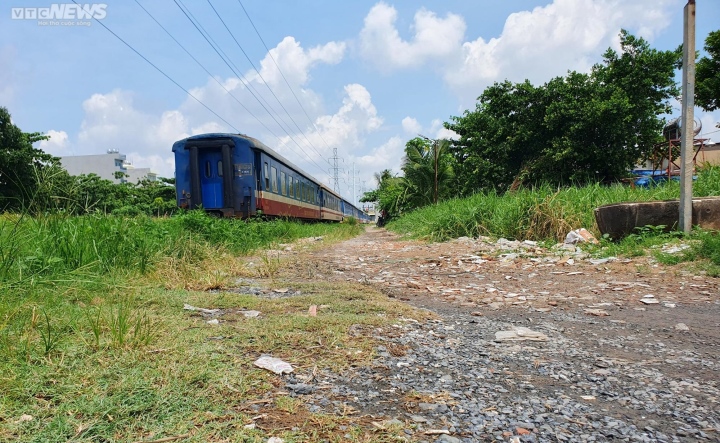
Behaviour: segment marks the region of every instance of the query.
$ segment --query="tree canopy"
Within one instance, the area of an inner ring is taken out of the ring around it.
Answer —
[[[0,107],[0,210],[15,210],[23,208],[33,197],[38,191],[38,183],[37,176],[43,169],[57,163],[57,159],[39,149],[33,147],[33,143],[49,138],[41,133],[23,133],[12,121],[9,111],[4,107]]]
[[[413,207],[419,207],[435,203],[448,197],[455,191],[453,187],[455,178],[452,165],[453,160],[448,151],[450,144],[449,140],[433,140],[421,137],[416,137],[406,143],[405,154],[402,168],[407,189],[407,194],[406,198],[409,205]]]
[[[709,33],[706,39],[704,48],[708,55],[700,59],[696,64],[696,83],[695,88],[696,104],[709,112],[720,108],[720,30]]]
[[[589,74],[569,72],[567,76],[554,78],[540,87],[526,82],[514,84],[508,81],[492,85],[479,97],[476,109],[445,123],[445,127],[456,132],[461,137],[450,148],[456,160],[456,173],[465,195],[488,188],[504,191],[523,184],[546,183],[563,184],[610,181],[623,177],[638,161],[650,156],[659,138],[664,122],[661,116],[670,110],[669,100],[680,93],[674,81],[675,68],[680,57],[679,51],[659,51],[651,48],[645,40],[635,37],[623,30],[620,35],[620,52],[608,48],[603,57],[603,62],[594,66]]]

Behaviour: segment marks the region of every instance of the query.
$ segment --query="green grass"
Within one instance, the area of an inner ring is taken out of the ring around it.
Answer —
[[[346,433],[353,435],[352,441],[392,441],[388,435],[370,435],[353,418],[308,414],[301,405],[282,397],[261,407],[264,414],[286,414],[296,430],[243,428],[257,413],[246,404],[281,388],[280,378],[251,364],[263,352],[289,360],[300,374],[308,374],[314,367],[341,370],[351,364],[366,364],[372,357],[372,338],[347,334],[351,324],[381,325],[412,314],[409,309],[359,285],[299,284],[277,280],[281,259],[271,258],[265,268],[246,268],[244,255],[302,238],[323,236],[325,242],[354,236],[363,229],[357,224],[299,224],[281,220],[266,223],[216,219],[197,212],[164,219],[93,216],[74,217],[55,215],[34,218],[18,215],[0,215],[0,437],[0,441],[57,442],[63,441],[130,442],[189,434],[181,441],[266,441],[269,435],[282,435],[289,442],[318,440],[343,441]],[[263,271],[278,284],[301,290],[303,295],[274,301],[236,293],[204,291],[232,286],[239,275],[262,277]],[[221,317],[220,326],[207,325],[206,319],[182,309],[185,303],[208,308],[258,309],[263,315],[250,320],[232,312]],[[308,306],[319,305],[317,318],[307,316]],[[338,432],[337,426],[348,426],[345,432]]]
[[[432,241],[442,241],[463,236],[474,237],[484,235],[514,239],[524,239],[542,241],[561,241],[570,230],[584,227],[599,236],[593,210],[598,206],[626,201],[644,201],[674,199],[679,197],[679,184],[673,180],[665,184],[649,189],[632,188],[621,184],[609,186],[596,185],[556,189],[549,186],[521,190],[503,195],[492,192],[477,194],[469,198],[453,200],[422,208],[402,216],[388,225],[388,229]],[[705,166],[698,174],[698,179],[694,184],[693,196],[720,195],[720,167]]]

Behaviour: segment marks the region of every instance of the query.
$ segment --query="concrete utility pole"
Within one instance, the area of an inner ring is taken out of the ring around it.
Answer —
[[[679,206],[679,229],[688,234],[692,227],[692,184],[694,141],[694,100],[695,78],[695,21],[696,9],[695,0],[688,0],[684,10],[683,66],[682,81],[681,155],[681,190]]]

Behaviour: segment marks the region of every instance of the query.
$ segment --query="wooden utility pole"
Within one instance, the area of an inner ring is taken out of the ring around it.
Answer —
[[[695,0],[688,0],[684,10],[683,55],[682,90],[681,146],[681,184],[679,209],[679,229],[688,234],[692,227],[692,185],[694,142],[694,100],[695,78],[695,19],[696,9]]]

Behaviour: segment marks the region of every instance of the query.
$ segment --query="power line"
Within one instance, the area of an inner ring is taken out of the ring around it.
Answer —
[[[230,91],[200,62],[163,26],[138,0],[134,0],[158,26],[163,29],[168,36],[181,48],[222,88],[249,114],[253,117],[272,135],[279,140],[281,139],[251,111]]]
[[[329,144],[326,142],[319,129],[311,118],[300,100],[274,58],[271,52],[244,6],[241,0],[237,0],[249,21],[259,38],[271,59],[294,97],[308,120],[314,128],[326,147],[330,148]],[[334,155],[336,155],[335,151]]]
[[[227,25],[210,0],[206,0],[215,13],[218,18],[221,22],[245,57],[264,84],[268,90],[288,116],[300,133],[305,139],[310,147],[322,158],[322,155],[314,146],[285,107],[267,82],[238,41],[234,34]]]
[[[161,69],[153,63],[132,46],[99,20],[93,17],[94,20],[119,40],[154,68],[183,91],[221,120],[229,126],[239,133],[240,131],[234,126],[218,114],[207,105],[191,93]],[[78,5],[77,0],[71,0],[77,5]]]
[[[250,93],[276,123],[297,146],[300,150],[319,170],[323,171],[323,168],[315,162],[313,158],[307,154],[300,144],[297,142],[263,103],[254,92],[249,81],[240,73],[236,66],[233,68],[229,59],[214,41],[210,35],[182,2],[182,0],[173,0],[176,5],[183,13],[190,22],[228,67],[243,83],[248,89]]]

